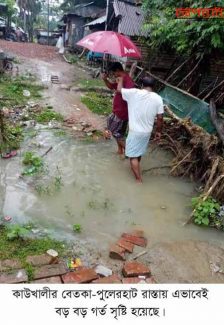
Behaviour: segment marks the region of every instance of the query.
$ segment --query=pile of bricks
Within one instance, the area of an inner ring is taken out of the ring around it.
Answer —
[[[138,230],[131,233],[123,233],[120,238],[116,243],[111,246],[109,255],[111,258],[125,261],[126,259],[126,254],[129,253],[133,253],[134,245],[144,247],[148,246],[147,245],[147,240],[144,236],[144,235],[143,231],[139,230]]]
[[[132,253],[135,245],[143,247],[146,247],[147,241],[144,237],[143,232],[139,231],[128,234],[129,233],[123,233],[121,237],[117,242],[111,246],[109,254],[110,257],[124,261],[124,263],[120,274],[113,274],[111,270],[107,269],[112,273],[107,276],[103,276],[97,268],[90,268],[81,266],[73,271],[69,271],[64,261],[58,258],[54,260],[47,254],[32,256],[28,256],[25,262],[32,266],[33,270],[32,279],[31,283],[53,283],[51,284],[64,283],[66,284],[71,283],[77,284],[90,283],[105,283],[109,284],[116,283],[132,284],[141,283],[155,283],[155,281],[151,274],[149,267],[134,260],[125,261],[126,255]],[[28,276],[26,271],[18,260],[5,260],[0,262],[0,283],[24,283],[28,282]]]

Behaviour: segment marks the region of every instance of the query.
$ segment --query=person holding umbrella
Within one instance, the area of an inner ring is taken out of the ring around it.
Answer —
[[[77,43],[77,45],[88,49],[91,51],[101,53],[105,55],[112,55],[123,58],[130,58],[141,59],[141,52],[137,47],[131,40],[131,39],[119,33],[112,31],[98,31],[100,32],[95,32],[86,36]],[[119,154],[124,154],[125,149],[125,145],[124,136],[126,131],[128,120],[128,115],[127,104],[122,98],[121,94],[117,92],[117,83],[109,81],[107,75],[103,73],[102,77],[108,88],[112,89],[116,91],[114,98],[113,105],[113,113],[109,116],[108,121],[108,130],[105,135],[108,137],[114,136],[117,141]],[[123,79],[123,86],[126,88],[134,88],[134,83],[127,73],[123,69],[122,65],[119,63],[114,63],[110,70],[116,78],[121,76]]]
[[[101,75],[106,85],[110,89],[115,90],[115,95],[113,101],[113,109],[107,120],[107,129],[105,133],[106,138],[110,138],[112,135],[116,139],[118,147],[118,155],[124,155],[125,151],[125,136],[127,128],[128,122],[128,114],[127,101],[123,100],[120,92],[117,92],[117,88],[118,86],[117,82],[112,82],[108,79],[108,75],[104,73]],[[109,69],[110,72],[112,72],[115,78],[122,78],[123,82],[123,87],[128,89],[136,87],[135,86],[134,82],[131,78],[124,70],[120,62],[115,62]]]

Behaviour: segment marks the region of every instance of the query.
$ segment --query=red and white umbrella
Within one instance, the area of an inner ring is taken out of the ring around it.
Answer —
[[[112,31],[100,31],[88,35],[79,41],[76,45],[89,49],[90,51],[112,55],[122,57],[141,58],[141,54],[139,49],[136,46],[130,39],[123,35]]]

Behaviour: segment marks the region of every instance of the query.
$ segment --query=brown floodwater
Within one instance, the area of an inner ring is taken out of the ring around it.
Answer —
[[[223,233],[210,229],[201,228],[194,225],[183,226],[184,222],[188,219],[191,212],[190,204],[191,197],[195,195],[195,185],[188,180],[169,176],[165,169],[144,175],[144,182],[141,186],[136,184],[130,171],[128,160],[120,160],[115,153],[116,147],[113,141],[94,143],[88,143],[65,136],[57,136],[58,130],[39,129],[37,137],[33,138],[27,137],[24,144],[24,150],[19,152],[18,156],[10,160],[0,161],[0,194],[0,214],[11,216],[14,222],[23,223],[32,221],[38,228],[42,229],[58,238],[69,239],[79,238],[99,247],[119,236],[122,232],[138,228],[144,229],[145,233],[151,244],[160,242],[184,240],[201,240],[221,245],[223,241]],[[22,163],[22,156],[25,151],[32,151],[42,154],[52,145],[54,149],[44,158],[46,173],[40,177],[29,177],[19,178],[23,168]],[[167,152],[155,150],[143,158],[142,165],[143,169],[159,166],[167,165],[171,157]],[[55,177],[61,175],[63,186],[56,192],[54,185]],[[81,225],[82,231],[78,235],[73,233],[72,228],[74,224]],[[50,195],[46,193],[39,194],[35,188],[37,185],[42,193],[45,189],[50,188]]]

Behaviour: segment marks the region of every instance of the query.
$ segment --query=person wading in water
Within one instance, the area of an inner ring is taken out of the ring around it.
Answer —
[[[111,82],[108,78],[107,74],[103,73],[101,76],[105,83],[108,88],[116,91],[113,101],[113,110],[107,120],[107,129],[105,132],[105,136],[110,139],[112,135],[116,139],[118,147],[118,155],[124,155],[125,151],[125,136],[127,128],[128,122],[128,114],[127,101],[123,100],[120,92],[117,92],[117,88],[118,86],[117,82]],[[115,78],[121,77],[123,81],[123,88],[134,88],[135,86],[134,82],[128,74],[124,70],[120,62],[116,62],[110,67],[109,72],[112,72]]]
[[[140,168],[141,157],[146,153],[153,128],[156,119],[156,127],[155,140],[160,141],[163,122],[163,116],[164,110],[162,97],[153,91],[154,83],[154,79],[152,78],[146,77],[142,79],[142,89],[125,89],[123,86],[123,78],[119,77],[117,91],[121,93],[124,100],[126,100],[128,104],[129,124],[129,131],[126,143],[125,155],[130,158],[130,165],[137,182],[142,183],[142,178]]]

